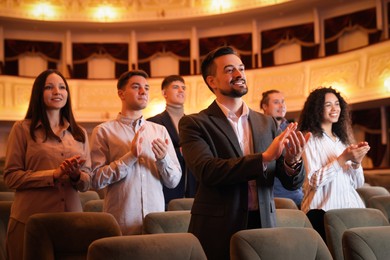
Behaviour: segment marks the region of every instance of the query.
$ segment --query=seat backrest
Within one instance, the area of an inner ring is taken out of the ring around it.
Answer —
[[[276,209],[276,226],[279,227],[305,227],[312,228],[312,225],[305,213],[304,214],[301,210],[289,209]]]
[[[188,232],[189,222],[190,222],[191,214],[189,210],[183,210],[181,211],[175,211],[155,212],[147,214],[144,220],[143,227],[143,234],[169,233],[184,233]]]
[[[108,259],[121,260],[125,260],[130,259],[135,260],[156,259],[179,260],[207,260],[206,256],[200,243],[196,237],[190,233],[177,233],[173,234],[160,234],[138,235],[104,238],[95,241],[89,246],[87,260],[104,260]]]
[[[85,192],[79,192],[80,201],[83,208],[86,202],[92,200],[96,200],[100,199],[100,198],[99,194],[95,191],[91,190],[89,190]]]
[[[173,199],[169,201],[167,209],[168,211],[183,210],[191,210],[194,200],[194,198],[179,198],[177,199]]]
[[[365,186],[361,187],[356,189],[356,190],[362,199],[366,206],[368,206],[368,202],[371,197],[375,196],[379,196],[390,195],[390,192],[385,188],[381,186]]]
[[[100,199],[96,200],[90,200],[86,202],[85,203],[83,209],[84,212],[101,212],[103,211],[103,207],[104,199]]]
[[[34,260],[38,259],[42,260],[51,259],[86,259],[88,248],[91,243],[99,238],[117,236],[121,235],[120,227],[115,219],[111,214],[100,212],[69,212],[65,213],[41,213],[32,215],[28,220],[26,224],[24,246],[24,260]]]
[[[352,228],[344,232],[342,240],[344,257],[345,260],[370,260],[389,259],[390,255],[390,248],[389,244],[390,238],[390,225],[385,227],[366,227]]]
[[[15,192],[11,191],[1,191],[0,194],[0,201],[13,201],[15,196]]]
[[[389,221],[390,223],[390,195],[386,195],[384,196],[375,196],[371,197],[368,201],[368,207],[373,208],[379,209],[385,216]]]
[[[6,259],[6,247],[5,243],[9,218],[10,216],[10,212],[13,201],[0,201],[0,259]]]
[[[286,198],[275,197],[274,200],[276,209],[298,209],[298,207],[292,199]]]
[[[4,175],[0,175],[0,190],[1,192],[6,191],[13,191],[13,192],[16,190],[8,188],[4,181],[3,176]]]
[[[231,260],[243,260],[264,259],[283,260],[287,259],[324,260],[330,260],[333,258],[321,237],[314,229],[298,227],[277,227],[275,228],[269,228],[245,230],[241,230],[233,235],[230,242],[230,256]]]
[[[388,226],[389,224],[387,219],[380,210],[371,208],[348,208],[344,209],[336,209],[330,210],[326,212],[324,218],[324,222],[326,237],[327,245],[335,260],[343,260],[342,237],[344,232],[348,229],[358,227],[381,226]]]

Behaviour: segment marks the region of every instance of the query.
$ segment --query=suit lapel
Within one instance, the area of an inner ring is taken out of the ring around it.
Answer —
[[[161,120],[163,124],[166,128],[174,144],[178,144],[179,142],[179,137],[175,127],[170,117],[168,112],[166,110],[162,113],[161,114]]]
[[[215,101],[209,106],[208,111],[209,115],[210,113],[210,119],[221,132],[225,135],[227,140],[231,145],[233,147],[235,154],[236,152],[237,157],[239,157],[243,156],[243,153],[241,149],[236,135],[231,125],[226,117]]]
[[[251,110],[250,109],[249,116],[249,121],[252,133],[253,146],[254,150],[255,153],[259,152],[263,152],[265,149],[265,144],[264,144],[260,134],[255,134],[260,132],[262,132],[258,130],[263,128],[263,126],[259,117]]]

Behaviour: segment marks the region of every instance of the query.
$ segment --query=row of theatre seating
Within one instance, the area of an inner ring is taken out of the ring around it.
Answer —
[[[150,213],[145,218],[143,235],[129,236],[122,236],[116,220],[109,214],[102,212],[103,199],[93,190],[84,194],[80,193],[80,197],[85,213],[49,213],[37,214],[31,217],[26,225],[25,250],[26,259],[171,259],[206,259],[203,249],[195,236],[187,232],[190,219],[190,209],[194,199],[179,199],[171,201],[166,212]],[[325,215],[325,223],[327,239],[327,245],[312,227],[306,215],[298,209],[291,200],[278,198],[275,199],[276,206],[277,228],[267,229],[243,230],[235,234],[231,240],[231,259],[333,259],[337,260],[348,259],[390,259],[390,226],[389,222],[390,210],[390,193],[381,187],[365,186],[359,192],[368,207],[364,209],[348,209],[330,210]],[[0,227],[2,254],[5,257],[4,240],[12,201],[0,201]]]

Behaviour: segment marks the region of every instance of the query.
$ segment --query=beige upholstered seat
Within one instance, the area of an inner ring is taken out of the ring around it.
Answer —
[[[332,257],[324,242],[318,233],[313,228],[285,227],[278,227],[276,228],[269,228],[245,230],[239,231],[232,236],[230,243],[230,254],[231,260],[246,260],[261,259],[284,260],[288,259],[321,260],[331,260]]]
[[[274,199],[275,203],[275,207],[278,209],[298,209],[298,207],[292,199],[286,198],[275,197]]]
[[[10,212],[13,201],[0,201],[0,259],[6,259],[6,250],[5,243],[9,218],[10,216]]]
[[[330,210],[325,213],[324,220],[326,239],[328,247],[332,255],[335,260],[343,260],[342,237],[345,231],[351,228],[359,227],[380,226],[388,226],[389,224],[387,219],[380,210],[371,208],[350,208],[346,209],[338,209]]]
[[[181,211],[176,211],[156,212],[147,214],[144,220],[143,227],[143,234],[169,233],[184,233],[188,232],[189,222],[190,222],[191,214],[189,210],[183,210]]]
[[[346,260],[385,260],[390,259],[390,248],[389,244],[390,238],[390,225],[385,227],[366,227],[352,228],[345,231],[342,238],[344,258]]]
[[[90,200],[86,202],[85,203],[83,209],[84,212],[102,212],[103,210],[103,206],[104,200],[102,199],[96,199],[98,200],[93,199],[95,200]]]
[[[383,196],[375,196],[371,197],[368,201],[368,207],[373,208],[379,209],[385,216],[389,221],[390,223],[390,195],[385,195]]]
[[[96,240],[105,237],[120,236],[121,232],[118,224],[113,216],[107,213],[87,212],[74,212],[70,213],[43,213],[32,215],[27,222],[25,231],[24,260],[65,259],[73,260],[82,259],[86,259],[88,248],[91,243]]]
[[[390,197],[390,193],[386,188],[379,186],[364,186],[362,187],[356,189],[356,190],[362,199],[366,206],[368,206],[368,202],[371,197],[376,196],[380,196],[389,195]]]
[[[16,191],[13,189],[8,188],[4,181],[3,176],[4,175],[0,175],[0,190],[1,192],[6,191]]]
[[[170,201],[169,201],[167,209],[168,211],[183,210],[191,210],[194,200],[193,198],[181,198],[177,199],[173,199]]]
[[[90,190],[89,191],[83,192],[79,192],[80,201],[81,201],[82,208],[84,208],[85,203],[90,200],[96,200],[100,199],[99,195],[96,191]]]
[[[0,201],[13,201],[15,196],[15,192],[11,191],[1,191],[0,194]]]
[[[276,209],[276,221],[277,227],[303,227],[312,228],[312,225],[305,213],[304,214],[301,210],[289,209]]]
[[[178,233],[174,234],[160,234],[138,235],[104,238],[95,241],[90,245],[87,260],[125,260],[129,259],[134,260],[147,260],[151,259],[168,260],[205,260],[207,259],[199,241],[193,234],[187,233]]]

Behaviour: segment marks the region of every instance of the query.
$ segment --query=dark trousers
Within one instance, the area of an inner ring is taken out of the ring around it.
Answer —
[[[320,209],[312,209],[314,210],[309,210],[306,214],[312,225],[315,230],[320,234],[326,244],[326,237],[324,223],[324,216],[326,212],[324,210]]]
[[[259,210],[255,211],[249,211],[248,214],[248,220],[247,229],[253,229],[260,228],[260,214]]]

